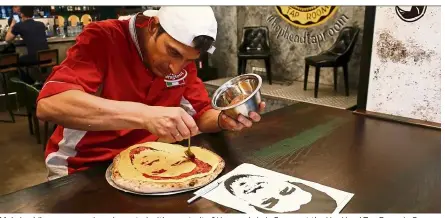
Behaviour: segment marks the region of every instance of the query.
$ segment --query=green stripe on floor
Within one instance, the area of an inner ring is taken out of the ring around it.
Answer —
[[[333,130],[346,120],[345,119],[336,117],[328,122],[318,125],[310,129],[304,131],[293,137],[289,138],[283,140],[273,144],[253,153],[253,157],[258,158],[264,158],[268,159],[286,155],[292,152],[294,152],[300,149],[308,146],[312,144],[318,140],[326,136]]]

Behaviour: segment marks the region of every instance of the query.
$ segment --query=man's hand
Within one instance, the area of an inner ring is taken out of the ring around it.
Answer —
[[[198,128],[193,118],[183,109],[179,107],[151,107],[150,111],[143,115],[146,116],[145,128],[155,135],[159,137],[161,141],[166,142],[170,142],[181,141],[188,138],[198,134],[199,132]]]
[[[239,131],[245,128],[250,128],[253,124],[253,122],[259,122],[261,118],[261,117],[258,113],[254,112],[250,112],[249,117],[250,118],[247,118],[241,115],[238,116],[237,120],[235,120],[228,116],[222,113],[220,118],[218,122],[221,127],[222,128],[226,130],[237,131]],[[265,102],[261,102],[259,106],[260,113],[264,111],[266,105]]]

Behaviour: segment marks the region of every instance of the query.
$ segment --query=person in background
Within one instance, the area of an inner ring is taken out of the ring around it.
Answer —
[[[33,15],[33,7],[29,7],[25,6],[20,8],[21,17],[22,21],[18,23],[13,19],[12,19],[10,27],[5,37],[5,41],[10,42],[14,40],[16,36],[20,35],[22,38],[27,49],[27,54],[20,56],[19,60],[19,64],[21,67],[25,66],[34,65],[38,63],[37,58],[37,51],[49,49],[47,40],[46,36],[45,27],[44,23],[36,21],[32,19]],[[35,84],[37,79],[34,79],[29,75],[26,72],[22,71],[20,76],[23,81],[29,84]]]
[[[21,19],[20,6],[13,6],[12,8],[12,12],[7,22],[7,26],[10,26],[12,22],[13,19],[16,19],[16,23],[21,21]],[[0,54],[9,54],[14,53],[16,52],[16,48],[14,44],[15,43],[7,43],[7,44],[1,47]],[[6,25],[5,28],[6,30]],[[1,28],[1,24],[0,26]]]

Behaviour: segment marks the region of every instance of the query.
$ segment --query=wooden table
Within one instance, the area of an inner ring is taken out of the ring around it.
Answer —
[[[367,118],[342,110],[301,103],[264,115],[262,122],[249,129],[239,133],[223,133],[199,136],[193,139],[193,143],[205,146],[215,151],[223,157],[227,165],[225,173],[242,163],[249,162],[259,166],[356,194],[342,212],[347,213],[403,213],[440,212],[440,164],[441,160],[440,147],[440,131]],[[0,211],[8,213],[19,212],[42,213],[215,213],[235,211],[205,199],[200,199],[189,205],[185,201],[193,196],[191,192],[170,196],[156,197],[140,196],[124,193],[113,188],[106,182],[104,175],[107,164],[87,171],[42,184],[0,197]]]

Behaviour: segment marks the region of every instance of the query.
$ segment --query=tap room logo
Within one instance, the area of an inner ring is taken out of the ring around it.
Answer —
[[[306,28],[316,26],[321,24],[325,22],[331,18],[335,14],[338,9],[338,6],[276,6],[276,10],[281,17],[283,19],[292,25],[298,27],[302,28]]]

